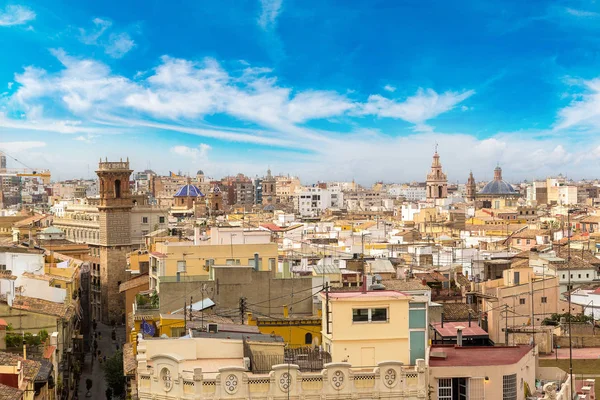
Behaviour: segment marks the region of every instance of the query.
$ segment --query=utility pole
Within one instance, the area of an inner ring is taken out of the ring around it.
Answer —
[[[202,295],[201,315],[201,331],[205,330],[204,329],[204,297],[205,299],[204,293],[206,285],[204,284],[203,283],[201,291]]]
[[[571,289],[571,266],[570,243],[571,239],[570,228],[570,215],[573,210],[569,209],[567,211],[567,223],[568,245],[568,253],[567,257],[568,287],[567,294],[568,292],[568,318],[569,340],[569,361],[570,387],[570,399],[572,399],[573,389],[572,389],[574,384],[573,379],[572,347],[571,320]]]
[[[184,332],[187,332],[187,304],[184,300]]]
[[[330,325],[329,318],[330,314],[329,309],[329,285],[328,281],[325,285],[326,303],[326,307],[325,311],[326,315],[326,330],[327,334],[330,334]]]
[[[505,345],[508,346],[508,340],[509,342],[508,335],[508,306],[509,305],[505,304]]]
[[[244,324],[244,318],[246,311],[246,298],[244,297],[240,297],[239,304],[239,308],[241,320],[241,323]]]
[[[193,298],[194,297],[190,296],[190,307],[189,316],[189,320],[192,321],[192,311],[193,307],[192,306],[193,302]]]
[[[532,340],[534,352],[535,354],[535,326],[534,299],[534,286],[533,281],[530,281],[531,295],[531,314],[532,334]]]

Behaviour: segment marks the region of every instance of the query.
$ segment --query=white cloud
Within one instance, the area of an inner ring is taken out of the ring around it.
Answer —
[[[105,53],[106,54],[113,58],[121,58],[135,47],[135,43],[128,33],[124,32],[118,33],[110,33],[107,39],[105,34],[113,25],[111,21],[100,18],[93,19],[94,28],[88,31],[88,30],[81,28],[79,29],[80,33],[79,40],[85,44],[98,46],[103,48]]]
[[[580,84],[583,93],[576,95],[569,105],[558,111],[558,121],[556,125],[556,129],[578,128],[588,128],[593,127],[600,128],[600,78],[596,78],[588,81],[581,81],[569,80],[573,84]]]
[[[205,159],[208,157],[208,153],[211,148],[211,146],[202,142],[201,144],[194,148],[182,145],[174,146],[170,149],[171,152],[180,156],[187,157],[194,159]]]
[[[79,141],[90,144],[94,144],[96,142],[95,139],[96,137],[97,139],[98,135],[88,134],[86,135],[81,135],[74,138],[74,140]]]
[[[79,28],[80,35],[79,40],[85,44],[92,45],[98,44],[98,40],[104,33],[108,29],[112,26],[112,22],[104,19],[96,18],[92,20],[95,27],[92,31],[87,31],[83,28]]]
[[[282,0],[260,0],[261,11],[258,20],[258,24],[262,29],[266,30],[270,30],[275,26],[277,18],[281,10],[282,4]]]
[[[578,17],[582,17],[587,18],[592,17],[596,17],[600,16],[600,14],[596,12],[589,11],[577,9],[570,8],[566,8],[565,11],[569,14]]]
[[[21,25],[26,23],[36,18],[36,13],[28,7],[20,5],[7,5],[4,10],[0,10],[0,26],[6,26]]]
[[[45,147],[47,143],[39,141],[14,141],[12,142],[0,142],[0,150],[4,150],[8,153],[17,153],[29,150],[31,149]]]
[[[7,85],[8,89],[11,90],[13,86],[14,82],[9,82]]]
[[[135,47],[135,43],[127,33],[122,33],[118,34],[111,34],[108,42],[105,48],[105,53],[114,58],[120,58],[122,57]]]
[[[361,109],[359,113],[376,115],[380,117],[385,117],[398,118],[414,124],[418,127],[425,127],[426,121],[450,110],[455,106],[476,93],[473,89],[461,92],[448,91],[440,95],[432,89],[419,89],[415,95],[408,98],[404,102],[399,102],[384,97],[380,95],[370,95],[367,102]]]
[[[393,86],[388,84],[384,86],[384,90],[389,91],[387,92],[392,92],[392,93],[396,91],[396,87]]]
[[[96,134],[155,131],[182,133],[225,141],[257,144],[263,147],[276,147],[283,152],[289,148],[292,155],[299,151],[312,162],[333,171],[336,164],[323,163],[322,159],[339,159],[338,152],[349,151],[357,164],[366,151],[373,151],[374,158],[367,157],[369,162],[386,164],[379,155],[392,156],[388,151],[390,136],[367,130],[358,130],[351,134],[305,127],[306,122],[322,119],[334,124],[342,117],[349,118],[372,116],[402,119],[415,125],[415,130],[431,135],[433,128],[425,124],[440,114],[451,110],[475,92],[471,90],[460,92],[451,91],[439,94],[432,89],[421,89],[413,96],[403,99],[390,99],[376,94],[361,101],[358,92],[340,93],[328,90],[305,90],[282,86],[269,68],[244,66],[227,70],[216,60],[207,58],[198,62],[164,56],[156,68],[130,78],[112,72],[107,65],[92,59],[73,57],[61,49],[51,51],[64,67],[54,73],[35,67],[26,67],[23,72],[15,76],[17,90],[8,98],[11,111],[25,113],[25,118],[16,120],[0,116],[0,128],[68,133],[76,134],[73,140],[93,142]],[[175,146],[168,154],[199,158],[207,157],[208,147]],[[232,117],[246,125],[242,128],[210,125],[205,118],[216,114]],[[50,102],[53,108],[74,115],[72,119],[48,120],[42,106]],[[401,146],[394,151],[406,151]],[[381,149],[372,146],[377,142]]]

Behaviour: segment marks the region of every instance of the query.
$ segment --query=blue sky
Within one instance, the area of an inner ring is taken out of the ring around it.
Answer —
[[[356,179],[360,182],[424,180],[436,142],[450,181],[465,181],[471,169],[479,180],[491,179],[494,166],[500,163],[508,180],[530,179],[561,173],[576,178],[598,177],[600,154],[600,4],[593,1],[361,1],[264,0],[178,1],[57,1],[0,2],[0,148],[31,166],[51,169],[55,178],[87,177],[101,157],[117,158],[129,156],[135,169],[151,168],[162,174],[174,169],[192,173],[200,168],[213,177],[240,172],[263,175],[269,165],[274,172],[299,175],[303,181]]]

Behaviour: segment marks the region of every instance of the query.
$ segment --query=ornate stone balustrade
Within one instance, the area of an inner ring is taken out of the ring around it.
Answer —
[[[145,362],[140,362],[138,370],[138,399],[204,399],[216,400],[227,399],[257,399],[261,400],[280,399],[373,399],[427,399],[427,372],[424,360],[417,360],[417,367],[404,367],[402,363],[391,361],[379,363],[371,372],[353,370],[348,363],[327,363],[321,373],[302,373],[297,365],[289,364],[276,365],[268,375],[252,375],[240,367],[220,368],[215,378],[214,373],[205,378],[201,368],[195,368],[193,373],[186,371],[178,372],[179,361],[172,358],[159,362],[160,356],[153,357],[154,368],[146,368]]]

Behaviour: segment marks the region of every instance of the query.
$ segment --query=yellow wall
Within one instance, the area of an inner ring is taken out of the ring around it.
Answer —
[[[274,260],[271,262],[277,263],[278,251],[276,243],[260,244],[210,245],[189,245],[184,246],[178,245],[170,246],[163,243],[156,243],[156,251],[167,255],[166,258],[161,259],[161,264],[164,265],[164,271],[158,271],[158,276],[175,276],[177,273],[177,262],[186,260],[186,274],[191,275],[208,275],[208,271],[205,270],[206,260],[210,259],[214,259],[214,265],[226,265],[229,259],[239,260],[239,265],[247,266],[251,261],[253,263],[254,253],[258,253],[260,258],[262,259],[261,270],[266,272],[269,268],[269,259]]]
[[[165,334],[169,337],[173,337],[173,328],[184,328],[183,317],[167,318],[156,315],[154,316],[145,316],[144,318],[150,325],[153,321],[157,325],[158,331],[158,336]],[[142,330],[141,326],[143,322],[140,320],[135,320],[133,331],[131,333],[131,338],[135,338]]]
[[[250,313],[248,320],[248,325],[258,326],[259,331],[264,334],[274,334],[283,338],[284,342],[288,345],[295,347],[314,345],[319,345],[322,343],[321,332],[321,318],[305,319],[300,319],[292,318],[268,321],[261,321],[254,318]],[[305,342],[307,332],[312,335],[312,343],[307,345]]]
[[[132,252],[128,255],[129,267],[129,269],[133,272],[140,272],[140,263],[143,262],[149,263],[149,256],[148,252],[144,252],[140,255],[137,250]]]
[[[326,313],[323,313],[322,330],[323,343],[326,350],[332,354],[332,362],[348,362],[355,366],[370,366],[386,360],[396,360],[401,361],[408,365],[410,360],[408,317],[409,316],[408,307],[410,297],[401,298],[383,297],[378,298],[370,297],[363,299],[359,297],[330,300],[330,318],[331,334],[326,334]],[[388,308],[388,322],[364,322],[354,323],[352,317],[354,308]],[[374,359],[371,359],[371,353]]]

